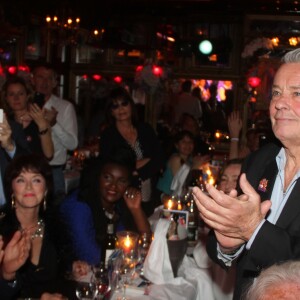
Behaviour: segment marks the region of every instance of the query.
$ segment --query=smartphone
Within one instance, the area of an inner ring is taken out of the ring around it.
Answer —
[[[33,98],[33,103],[37,104],[40,108],[44,108],[43,107],[45,103],[45,95],[40,93],[35,93],[35,94]]]
[[[0,123],[4,122],[3,121],[3,116],[4,118],[3,113],[4,115],[3,109],[0,109]]]

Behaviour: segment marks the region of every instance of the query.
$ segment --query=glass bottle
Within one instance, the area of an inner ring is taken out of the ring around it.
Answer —
[[[190,195],[188,205],[188,209],[187,209],[189,214],[188,217],[188,241],[191,243],[193,243],[197,241],[198,239],[198,211],[196,206],[194,200],[191,189],[192,189],[191,187],[189,193]]]
[[[101,262],[105,265],[105,268],[107,268],[108,260],[113,251],[115,250],[116,246],[116,236],[114,230],[114,224],[112,219],[109,219],[107,225],[107,234],[102,246],[101,258]]]

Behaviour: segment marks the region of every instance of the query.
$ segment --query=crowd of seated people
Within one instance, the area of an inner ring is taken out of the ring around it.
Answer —
[[[54,101],[57,107],[40,106],[32,101],[33,93],[24,79],[17,77],[10,77],[3,86],[3,99],[5,111],[4,120],[0,125],[0,165],[1,169],[0,186],[0,202],[2,213],[0,220],[0,278],[0,294],[3,299],[31,298],[52,299],[63,299],[68,296],[62,287],[64,274],[73,270],[74,277],[83,275],[91,266],[100,263],[102,244],[106,236],[107,223],[113,222],[115,231],[130,230],[150,233],[150,226],[147,219],[156,207],[162,203],[163,195],[180,194],[185,178],[190,170],[210,161],[212,154],[208,144],[202,139],[200,123],[190,114],[185,112],[178,118],[179,122],[169,130],[166,141],[162,139],[149,124],[140,121],[136,113],[135,105],[127,89],[120,87],[112,89],[106,101],[106,121],[101,132],[99,157],[88,160],[81,173],[80,185],[76,190],[57,201],[53,187],[57,190],[57,181],[61,180],[67,150],[75,149],[77,145],[76,126],[74,122],[73,108],[64,102],[62,107],[57,101],[64,101],[52,95],[54,87],[52,68],[42,67],[36,75],[35,86],[39,85],[40,76],[46,76],[43,80],[49,84],[47,92],[48,101]],[[228,129],[231,139],[229,153],[230,160],[226,163],[218,179],[218,188],[227,194],[237,187],[242,162],[241,158],[260,147],[262,132],[250,128],[247,133],[248,143],[247,150],[240,145],[242,122],[240,115],[234,111],[228,119]],[[72,116],[71,125],[64,127],[60,120],[68,121],[67,114]],[[215,271],[216,281],[218,276],[224,273],[216,267]]]

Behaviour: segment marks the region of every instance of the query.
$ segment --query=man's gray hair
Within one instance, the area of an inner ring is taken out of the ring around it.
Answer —
[[[246,300],[255,300],[264,299],[263,296],[265,296],[266,291],[273,287],[286,283],[291,284],[296,284],[300,286],[300,261],[293,260],[282,263],[275,264],[268,268],[262,271],[260,275],[255,279],[253,283],[248,290],[247,290],[243,299]],[[298,52],[300,56],[300,48]]]
[[[300,63],[300,48],[297,48],[297,49],[287,52],[282,58],[282,62],[285,63]]]

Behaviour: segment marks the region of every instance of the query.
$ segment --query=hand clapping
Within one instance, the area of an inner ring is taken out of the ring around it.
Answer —
[[[207,185],[207,190],[210,196],[205,195],[198,187],[194,188],[193,191],[196,203],[200,212],[200,215],[207,225],[215,231],[218,241],[223,248],[233,248],[239,246],[250,239],[253,233],[262,220],[263,220],[271,205],[271,201],[264,201],[262,204],[259,196],[247,180],[245,174],[242,174],[240,180],[240,185],[244,194],[238,197],[236,192],[234,189],[228,196],[223,192],[218,190],[211,185]]]

